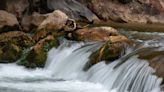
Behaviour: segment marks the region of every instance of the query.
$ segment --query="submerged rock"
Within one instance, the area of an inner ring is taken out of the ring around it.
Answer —
[[[12,14],[2,10],[0,10],[0,33],[3,32],[12,30],[17,29],[19,24],[17,18]]]
[[[34,43],[34,42],[31,37],[24,33],[25,32],[15,31],[11,31],[13,32],[9,32],[0,34],[0,60],[1,64],[2,62],[6,63],[9,62],[13,62],[17,60],[20,56],[22,52],[23,49],[26,48],[27,48],[33,45]]]

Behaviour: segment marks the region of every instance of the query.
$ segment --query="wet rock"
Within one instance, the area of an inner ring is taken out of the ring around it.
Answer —
[[[33,45],[34,43],[34,42],[31,37],[24,33],[25,32],[15,31],[11,31],[13,32],[9,32],[0,34],[0,54],[1,52],[0,56],[0,60],[1,64],[3,61],[4,63],[13,62],[17,60],[20,56],[22,52],[23,49],[26,48],[27,48]]]
[[[2,10],[0,10],[0,34],[1,32],[10,31],[11,29],[14,30],[12,29],[17,29],[19,24],[17,18],[12,14]]]
[[[97,51],[95,55],[97,56],[94,58],[92,58],[98,61],[96,62],[104,60],[111,61],[112,61],[119,58],[121,56],[123,56],[121,55],[125,53],[124,52],[125,48],[127,48],[129,44],[130,41],[124,36],[112,36],[114,37],[110,37],[109,41],[108,41]],[[95,59],[96,58],[98,59]]]
[[[119,32],[115,29],[110,27],[98,27],[94,28],[90,28],[90,29],[91,30],[81,29],[82,31],[80,33],[80,37],[79,35],[80,40],[89,41],[105,41],[104,45],[99,49],[91,54],[90,57],[90,58],[87,64],[86,65],[85,69],[89,69],[92,65],[96,64],[101,61],[107,61],[106,63],[112,62],[113,61],[119,58],[123,55],[125,54],[125,49],[133,44],[132,43],[127,37],[126,37],[118,33]]]
[[[155,73],[157,75],[160,77],[164,78],[164,66],[163,68],[164,64],[164,51],[162,50],[157,50],[157,48],[145,48],[145,49],[139,52],[139,58],[145,60],[147,60],[149,62],[150,66],[156,70]]]
[[[17,64],[23,65],[29,68],[44,67],[47,57],[47,54],[50,49],[55,46],[57,46],[57,40],[54,36],[50,35],[49,35],[44,38],[40,40],[32,47],[31,48],[31,49],[26,58]]]
[[[90,58],[86,65],[84,69],[86,70],[90,68],[91,66],[100,62],[101,61],[106,61],[106,63],[112,62],[113,61],[119,58],[123,55],[125,54],[125,49],[129,47],[129,46],[133,44],[124,36],[111,36],[109,40],[99,49],[91,54],[90,57]]]
[[[73,33],[73,37],[78,40],[89,41],[106,41],[110,39],[109,37],[111,36],[115,36],[119,35],[119,34],[116,29],[115,29],[111,27],[94,27],[92,28],[86,28],[77,30]]]
[[[47,16],[45,20],[39,25],[38,29],[41,30],[58,30],[62,29],[65,25],[68,19],[68,16],[64,13],[59,10],[55,10],[54,12],[47,14]]]
[[[64,12],[71,18],[77,20],[82,20],[80,19],[84,20],[85,19],[90,22],[99,20],[97,16],[88,9],[87,7],[80,3],[76,0],[47,0],[47,2],[49,9],[56,10],[58,9],[63,11]]]

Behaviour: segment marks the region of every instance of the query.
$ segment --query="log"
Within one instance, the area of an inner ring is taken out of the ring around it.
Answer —
[[[122,28],[128,30],[126,31],[130,30],[129,31],[131,30],[145,32],[164,32],[164,24],[152,24],[138,23],[123,23],[115,22],[110,20],[108,21],[104,22],[106,21],[104,21],[93,23],[94,24],[90,26],[94,27],[97,26],[95,27],[102,26],[109,26],[119,29],[117,28]]]

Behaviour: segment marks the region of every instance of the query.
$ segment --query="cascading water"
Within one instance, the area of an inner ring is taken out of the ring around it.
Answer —
[[[123,64],[118,67],[114,68],[120,61],[120,60],[114,62],[108,65],[105,65],[104,62],[102,62],[98,64],[91,68],[88,72],[89,78],[86,79],[92,82],[104,84],[103,85],[110,90],[115,89],[117,89],[118,92],[151,92],[151,90],[155,90],[155,89],[160,91],[160,83],[162,80],[151,74],[155,71],[150,67],[149,67],[147,62],[143,60],[138,59],[136,58],[138,57],[134,56],[129,59]],[[98,69],[100,70],[97,70]],[[93,72],[95,73],[92,73]],[[93,75],[90,75],[91,74]]]
[[[0,92],[160,92],[160,85],[162,80],[153,74],[155,71],[150,67],[148,62],[144,60],[139,59],[137,55],[130,55],[133,53],[128,53],[121,58],[107,65],[103,61],[93,66],[87,71],[82,71],[88,61],[90,54],[100,47],[102,43],[94,43],[90,44],[69,42],[66,41],[57,48],[54,48],[49,52],[47,62],[45,68],[41,69],[32,70],[28,70],[21,66],[14,64],[0,64]]]

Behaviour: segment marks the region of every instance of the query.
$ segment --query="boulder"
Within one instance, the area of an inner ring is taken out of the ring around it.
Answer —
[[[45,30],[58,30],[62,29],[65,25],[68,19],[68,16],[64,13],[59,10],[55,10],[55,11],[49,14],[47,14],[47,16],[45,20],[39,25],[38,29],[40,30],[44,29]]]
[[[126,37],[118,33],[119,32],[115,29],[110,27],[96,27],[94,28],[89,28],[77,30],[78,34],[77,38],[80,40],[87,41],[105,41],[104,45],[101,46],[100,49],[97,50],[90,55],[90,58],[87,64],[86,65],[85,69],[89,69],[92,65],[96,64],[101,61],[106,61],[106,63],[112,62],[113,61],[119,58],[123,55],[125,54],[125,50],[127,47],[132,45],[132,42]]]
[[[12,29],[17,29],[19,24],[17,18],[12,14],[2,10],[0,10],[0,34],[1,32],[10,31],[11,29],[14,30]]]
[[[85,28],[76,30],[73,34],[74,39],[78,40],[87,41],[108,41],[110,38],[110,36],[115,36],[119,35],[118,31],[115,29],[111,27],[94,27],[92,28]]]
[[[113,61],[117,59],[123,55],[124,55],[125,52],[124,52],[127,47],[130,46],[130,40],[129,40],[124,36],[111,36],[109,40],[99,49],[90,56],[90,59],[91,65],[94,64],[95,64],[99,62],[104,60],[107,61],[108,64],[110,61]]]
[[[31,37],[24,33],[25,32],[15,31],[11,31],[13,32],[9,32],[0,34],[0,54],[1,52],[0,56],[0,60],[1,64],[2,62],[4,63],[13,62],[17,60],[20,56],[23,50],[23,49],[28,48],[34,44],[34,42]]]
[[[73,19],[69,19],[67,15],[59,10],[55,10],[54,12],[46,14],[40,14],[35,12],[31,15],[28,15],[24,16],[21,22],[21,24],[23,28],[24,31],[27,32],[34,32],[42,30],[51,31],[57,31],[63,29],[67,31],[67,30],[69,31],[70,30],[74,30],[76,27],[75,21]]]

